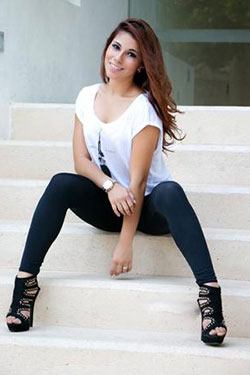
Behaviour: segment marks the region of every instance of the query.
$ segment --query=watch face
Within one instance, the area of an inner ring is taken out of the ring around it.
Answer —
[[[106,180],[103,185],[103,188],[105,191],[108,190],[113,187],[113,182],[110,180]]]

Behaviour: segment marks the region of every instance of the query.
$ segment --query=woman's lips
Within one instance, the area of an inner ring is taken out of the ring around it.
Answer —
[[[109,63],[111,70],[115,72],[123,70],[123,68],[118,67],[114,64],[110,62]]]

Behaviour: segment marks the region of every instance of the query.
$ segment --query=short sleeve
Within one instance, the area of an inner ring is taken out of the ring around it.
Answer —
[[[84,105],[86,93],[85,87],[83,88],[82,88],[78,95],[76,99],[75,106],[75,112],[77,116],[82,123],[84,122]]]
[[[138,107],[136,108],[135,115],[132,122],[132,138],[136,135],[145,127],[149,125],[154,126],[160,129],[161,133],[163,127],[161,119],[160,119],[155,110],[153,106],[146,97],[143,97],[143,98],[142,102],[138,103]]]

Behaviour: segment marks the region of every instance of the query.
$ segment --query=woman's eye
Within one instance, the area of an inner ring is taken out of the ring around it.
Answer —
[[[115,49],[119,49],[119,46],[116,44],[112,44],[112,47]]]
[[[130,52],[127,54],[134,58],[136,58],[136,55],[134,53]]]

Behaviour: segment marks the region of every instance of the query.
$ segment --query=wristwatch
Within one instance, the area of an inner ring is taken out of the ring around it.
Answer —
[[[107,194],[112,188],[113,188],[115,183],[116,183],[116,181],[111,179],[108,179],[103,183],[102,188]]]

